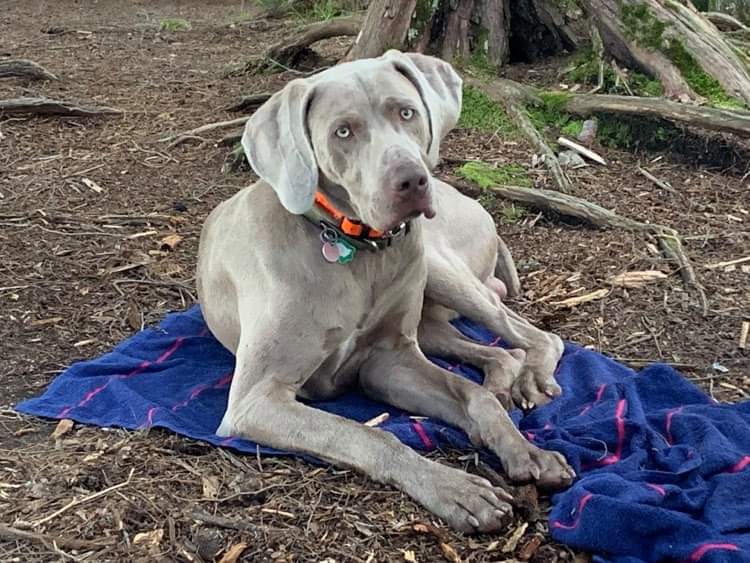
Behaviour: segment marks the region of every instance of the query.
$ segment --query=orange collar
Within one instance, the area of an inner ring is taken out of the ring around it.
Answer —
[[[321,228],[321,241],[325,242],[346,241],[352,248],[373,251],[383,250],[391,245],[394,240],[408,234],[410,230],[410,222],[403,222],[395,228],[385,232],[381,231],[354,219],[348,217],[333,205],[329,199],[318,190],[315,195],[315,204],[308,212],[303,215],[308,221]]]
[[[324,210],[334,221],[336,226],[345,234],[351,237],[360,238],[382,238],[385,234],[384,232],[373,228],[365,224],[358,220],[354,220],[347,217],[333,205],[327,197],[318,190],[315,194],[315,204]]]

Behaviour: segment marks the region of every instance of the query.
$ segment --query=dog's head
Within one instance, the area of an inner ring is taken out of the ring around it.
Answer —
[[[258,110],[247,123],[242,141],[247,158],[256,173],[274,188],[283,206],[293,214],[303,214],[312,207],[318,186],[333,185],[345,192],[349,205],[360,220],[380,230],[387,230],[405,219],[419,215],[434,216],[430,170],[437,162],[440,143],[457,121],[461,106],[461,79],[449,64],[439,59],[422,55],[390,51],[381,57],[342,64],[309,78],[292,81]]]

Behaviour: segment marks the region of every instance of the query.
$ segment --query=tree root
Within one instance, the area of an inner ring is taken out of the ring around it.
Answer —
[[[55,100],[43,97],[26,97],[19,98],[0,100],[0,114],[22,114],[45,115],[72,116],[87,116],[118,115],[123,113],[122,110],[109,107],[80,106],[70,102]]]
[[[253,95],[243,96],[236,102],[224,108],[225,111],[233,112],[246,111],[254,111],[269,99],[273,95],[268,93],[262,93]]]
[[[537,151],[540,152],[558,190],[565,192],[570,191],[571,185],[570,181],[564,172],[556,155],[533,124],[525,108],[528,103],[541,103],[533,90],[512,81],[500,79],[489,82],[484,82],[471,78],[466,78],[466,83],[485,92],[491,99],[502,105],[510,118]]]
[[[56,76],[45,68],[37,63],[29,60],[19,59],[0,61],[0,78],[17,77],[26,78],[32,80],[59,80]]]
[[[170,142],[169,148],[179,145],[190,139],[196,138],[196,137],[205,132],[214,130],[240,126],[245,124],[250,117],[251,116],[246,116],[232,120],[210,123],[185,132],[174,135],[167,136],[160,139],[160,142]]]
[[[698,295],[705,315],[708,309],[708,304],[704,289],[698,281],[693,267],[683,248],[680,237],[677,231],[669,227],[657,224],[645,223],[621,216],[612,211],[583,199],[556,191],[503,185],[491,185],[487,189],[511,201],[524,204],[543,211],[552,212],[579,220],[601,229],[619,228],[634,232],[641,232],[655,238],[665,258],[675,265],[686,287]],[[465,183],[451,179],[448,181],[458,187]],[[470,192],[481,188],[470,185]]]
[[[335,18],[322,22],[317,22],[306,26],[290,39],[283,40],[269,47],[258,60],[248,63],[246,70],[253,73],[257,73],[294,67],[299,58],[310,46],[319,41],[330,38],[344,36],[356,36],[359,32],[363,21],[361,17],[354,16]]]

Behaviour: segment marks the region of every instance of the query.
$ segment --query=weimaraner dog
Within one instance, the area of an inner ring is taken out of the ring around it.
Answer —
[[[449,64],[434,58],[391,51],[379,58],[342,64],[309,78],[291,81],[249,119],[242,141],[248,160],[262,180],[219,205],[210,215],[202,232],[198,268],[198,290],[206,321],[215,336],[236,355],[236,368],[219,434],[241,436],[282,449],[302,452],[364,472],[375,480],[397,486],[456,529],[468,532],[499,530],[512,512],[507,494],[484,479],[422,457],[388,433],[305,405],[298,398],[328,398],[357,385],[368,395],[411,412],[443,420],[466,431],[473,443],[495,452],[510,478],[556,488],[568,485],[575,475],[560,454],[537,449],[516,430],[497,396],[507,392],[520,368],[517,394],[522,404],[539,403],[560,392],[551,376],[560,353],[559,341],[535,329],[505,308],[500,298],[505,286],[494,277],[499,245],[493,222],[478,204],[430,176],[443,138],[456,123],[461,103],[461,80]],[[526,353],[477,346],[451,332],[447,320],[458,311],[488,325]],[[425,348],[483,361],[488,377],[488,387],[461,378],[427,360],[417,340],[425,302],[421,339]],[[498,272],[511,287],[518,281],[500,265]]]

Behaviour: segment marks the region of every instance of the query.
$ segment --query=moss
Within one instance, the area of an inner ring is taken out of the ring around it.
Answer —
[[[160,31],[176,32],[181,31],[186,31],[191,29],[191,24],[186,20],[178,18],[166,18],[159,21],[159,27]]]
[[[466,163],[456,171],[459,176],[467,180],[475,183],[485,189],[494,185],[512,185],[524,187],[531,187],[533,183],[525,168],[517,164],[509,164],[497,167],[494,167],[482,161],[472,161]]]
[[[661,21],[652,14],[646,4],[624,5],[621,5],[621,15],[626,34],[630,39],[634,40],[642,47],[653,50],[658,50],[662,45],[665,31],[668,27],[666,23]]]
[[[680,137],[680,131],[671,124],[666,122],[661,123],[650,120],[633,118],[619,118],[609,115],[599,115],[598,119],[597,140],[604,146],[623,149],[633,149],[637,148],[661,150],[667,145],[676,142]]]
[[[564,92],[544,92],[539,95],[542,105],[528,107],[527,112],[532,122],[537,129],[542,130],[550,128],[560,131],[569,136],[577,136],[581,131],[583,124],[583,120],[573,118],[565,109],[565,105],[572,95]]]
[[[520,223],[528,214],[528,210],[524,207],[512,204],[502,206],[500,210],[500,215],[503,223],[510,225],[514,225]]]
[[[593,52],[589,50],[582,53],[575,59],[566,74],[568,80],[575,83],[591,86],[597,85],[599,80],[599,62]],[[659,80],[652,79],[641,73],[630,71],[627,75],[628,84],[633,94],[641,96],[659,97],[663,95],[663,86]],[[613,94],[630,94],[623,83],[619,81],[616,74],[610,65],[606,63],[604,67],[602,93]]]
[[[462,111],[459,119],[458,126],[464,128],[470,128],[500,133],[509,136],[515,136],[517,132],[515,127],[501,106],[491,100],[480,90],[468,86],[463,89],[463,98]]]
[[[703,70],[694,58],[687,50],[682,43],[675,39],[671,39],[665,53],[673,63],[677,67],[688,84],[696,93],[708,99],[712,106],[733,109],[741,109],[746,106],[740,101],[728,95],[717,80]]]

